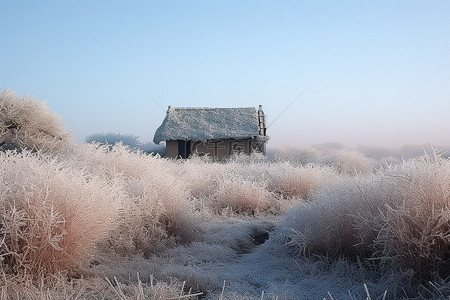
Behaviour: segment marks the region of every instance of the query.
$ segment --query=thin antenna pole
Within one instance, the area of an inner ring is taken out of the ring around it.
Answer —
[[[160,102],[159,104],[155,99],[142,85],[138,84],[142,89],[150,98],[152,101],[160,107],[162,111],[166,112],[166,108],[165,110],[161,104],[160,106]]]
[[[312,83],[311,83],[293,99],[279,115],[266,127],[268,128],[280,118],[295,102],[299,100],[304,93],[314,84]]]

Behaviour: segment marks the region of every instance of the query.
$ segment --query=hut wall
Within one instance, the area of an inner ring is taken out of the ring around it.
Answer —
[[[172,158],[176,158],[178,155],[178,141],[176,140],[168,140],[170,141],[166,141],[166,157]]]
[[[198,141],[192,143],[192,153],[196,152],[200,155],[208,155],[213,157],[224,158],[228,157],[233,154],[238,152],[242,152],[248,154],[256,151],[261,152],[265,154],[265,142],[256,142],[255,140],[249,139],[238,140],[234,139],[218,139],[216,140],[210,140],[206,142],[202,142]]]
[[[188,141],[176,140],[166,141],[166,157],[175,158],[181,157],[186,158],[191,154],[195,153],[201,156],[207,155],[221,159],[222,158],[226,158],[235,153],[244,153],[249,154],[253,152],[259,152],[265,154],[265,142],[253,140],[254,139],[243,139],[239,140],[235,139],[217,139],[204,142],[198,141]],[[180,152],[180,148],[189,146],[189,149],[181,149],[185,151]]]

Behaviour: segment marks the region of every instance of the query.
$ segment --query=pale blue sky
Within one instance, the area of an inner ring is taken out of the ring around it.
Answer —
[[[47,102],[52,109],[63,116],[67,127],[80,142],[89,134],[109,131],[137,135],[145,142],[152,139],[154,132],[163,120],[167,106],[199,106],[230,107],[263,105],[270,123],[286,110],[269,128],[270,145],[339,142],[350,145],[397,146],[408,144],[450,145],[450,1],[262,1],[212,1],[18,1],[0,0],[1,25],[0,30],[0,89],[10,88],[19,94],[30,94]],[[289,107],[293,100],[306,89],[305,93]]]

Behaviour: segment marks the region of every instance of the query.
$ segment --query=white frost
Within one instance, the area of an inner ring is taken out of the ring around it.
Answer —
[[[166,116],[160,127],[156,130],[153,141],[157,144],[162,141],[173,140],[185,140],[204,141],[212,139],[225,139],[229,138],[242,139],[254,137],[259,135],[259,129],[257,109],[253,107],[235,108],[181,108],[169,106]]]

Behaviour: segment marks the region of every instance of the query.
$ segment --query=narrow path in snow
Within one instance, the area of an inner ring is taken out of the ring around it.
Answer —
[[[275,220],[261,218],[248,220],[237,219],[217,220],[205,223],[205,232],[201,239],[187,245],[181,245],[147,259],[140,256],[112,259],[95,267],[97,272],[111,278],[115,276],[122,282],[135,282],[137,272],[143,284],[154,279],[169,282],[174,279],[185,282],[185,287],[193,293],[204,292],[202,299],[222,299],[231,300],[260,299],[264,292],[264,299],[331,299],[330,294],[335,299],[363,299],[365,295],[364,285],[367,281],[367,273],[355,266],[342,261],[335,265],[324,261],[296,257],[290,248],[280,240],[281,234]]]

